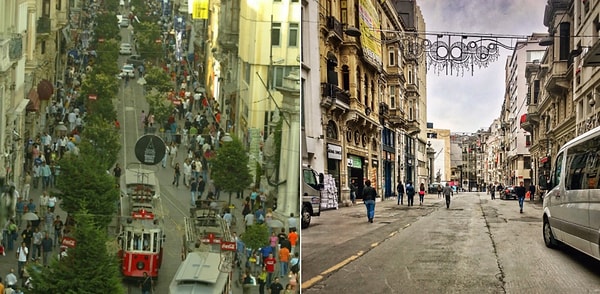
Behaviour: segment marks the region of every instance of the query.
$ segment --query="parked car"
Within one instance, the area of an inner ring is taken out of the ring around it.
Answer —
[[[431,194],[437,194],[438,186],[441,186],[441,184],[436,182],[429,184],[428,189],[428,193]]]
[[[552,170],[548,184],[549,190],[543,199],[543,234],[545,245],[550,248],[555,248],[562,243],[594,258],[600,260],[599,244],[600,212],[600,187],[598,179],[600,162],[600,127],[596,127],[568,142],[558,150],[555,163],[552,164]]]
[[[135,76],[135,70],[133,65],[131,64],[124,64],[119,75],[122,78],[126,77],[124,76],[129,76],[130,78],[134,78]]]
[[[514,191],[514,186],[507,186],[504,188],[504,192],[500,194],[500,199],[517,199],[517,196]]]
[[[137,68],[138,66],[143,65],[145,64],[145,60],[139,55],[132,55],[127,58],[127,64],[131,64],[135,67]]]
[[[124,55],[128,55],[132,54],[132,48],[131,44],[127,43],[121,43],[119,51],[119,54]]]
[[[121,19],[119,23],[119,26],[123,28],[129,27],[130,23],[129,19],[128,19],[124,17],[124,18]]]

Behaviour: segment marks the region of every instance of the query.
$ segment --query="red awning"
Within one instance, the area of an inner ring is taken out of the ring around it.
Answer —
[[[527,118],[527,114],[523,114],[520,118],[520,123],[522,123],[526,122]]]
[[[37,92],[39,95],[39,99],[42,100],[49,100],[52,95],[54,91],[54,90],[53,86],[51,82],[45,79],[42,79],[38,84],[37,88]]]
[[[544,157],[540,159],[540,163],[544,163],[548,162],[549,158],[550,157],[545,156],[547,157]]]
[[[27,98],[29,99],[29,103],[27,105],[26,110],[30,112],[38,112],[40,103],[38,92],[32,87],[29,92]]]

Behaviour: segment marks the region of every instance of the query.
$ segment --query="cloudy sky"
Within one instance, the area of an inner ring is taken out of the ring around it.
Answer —
[[[437,74],[430,70],[427,75],[428,122],[434,123],[434,128],[449,129],[453,132],[474,132],[482,128],[488,129],[494,118],[499,117],[502,104],[505,86],[504,77],[504,67],[507,57],[513,52],[503,49],[500,53],[500,57],[486,68],[475,67],[473,77],[469,71],[461,75],[447,75],[443,73]],[[428,32],[455,32],[529,36],[533,33],[546,33],[547,29],[543,24],[544,7],[547,1],[543,0],[416,0],[423,14]],[[509,44],[511,40],[503,40]]]

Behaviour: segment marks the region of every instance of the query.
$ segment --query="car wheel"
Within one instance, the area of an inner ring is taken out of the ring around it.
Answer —
[[[545,216],[543,223],[543,236],[545,244],[548,248],[556,248],[558,244],[558,242],[554,237],[552,231],[552,229],[546,217]]]
[[[303,206],[301,216],[302,216],[301,223],[301,228],[304,229],[308,228],[310,224],[311,220],[311,214],[309,210],[306,206]]]

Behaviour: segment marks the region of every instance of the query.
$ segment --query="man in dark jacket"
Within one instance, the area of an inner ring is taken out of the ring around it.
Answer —
[[[523,213],[523,205],[526,193],[526,190],[524,186],[524,183],[521,181],[519,186],[514,187],[514,192],[517,196],[519,204],[520,209],[520,213]]]
[[[407,205],[409,206],[413,206],[415,191],[415,189],[411,181],[409,181],[406,187],[407,201],[408,201]]]
[[[398,205],[403,205],[403,202],[404,190],[405,192],[404,187],[403,182],[399,180],[397,187],[398,199]]]
[[[371,183],[369,179],[365,181],[365,186],[363,190],[363,200],[365,204],[367,209],[367,213],[368,221],[371,223],[373,223],[375,205],[375,201],[377,194],[374,188],[371,187]]]

